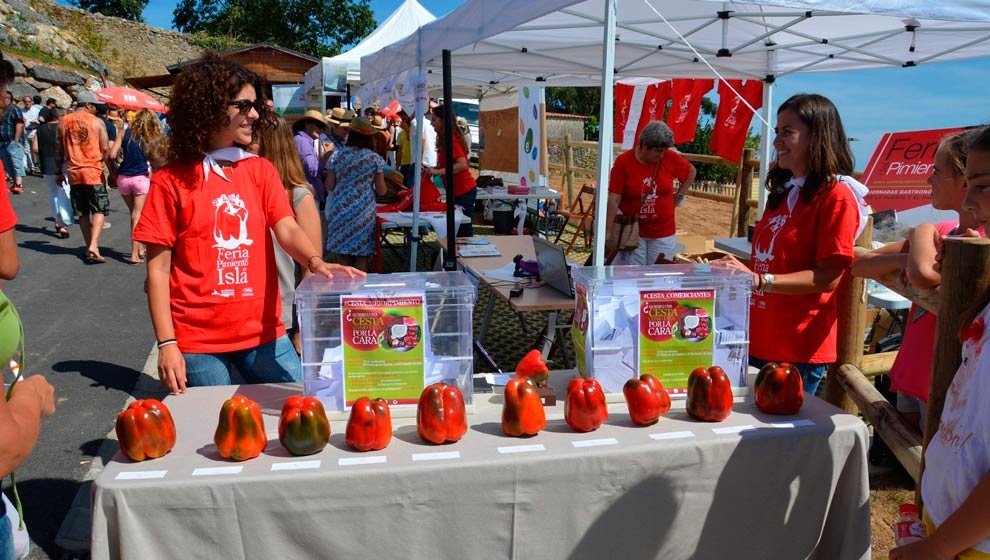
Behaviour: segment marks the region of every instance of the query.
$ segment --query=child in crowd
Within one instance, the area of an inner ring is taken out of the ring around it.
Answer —
[[[913,229],[906,240],[891,243],[859,257],[852,267],[852,273],[858,277],[879,278],[896,271],[903,271],[908,282],[920,288],[931,288],[939,284],[940,276],[934,268],[937,244],[945,235],[959,235],[979,227],[973,214],[963,209],[963,201],[966,194],[965,168],[969,143],[975,138],[979,131],[965,131],[943,138],[936,153],[933,173],[928,181],[932,188],[932,204],[935,209],[956,211],[959,219],[935,224],[923,224]],[[936,316],[913,304],[910,309],[900,350],[889,372],[893,390],[897,392],[896,408],[911,425],[922,431],[929,392],[935,333]]]
[[[986,404],[990,398],[990,352],[983,354],[990,332],[986,327],[990,312],[990,289],[975,299],[977,303],[961,322],[962,362],[947,393],[938,431],[925,451],[926,468],[922,479],[923,514],[928,531],[928,538],[890,551],[891,560],[922,560],[990,558],[990,415],[986,411]],[[990,221],[990,128],[984,128],[970,145],[965,171],[967,186],[962,209],[973,213],[978,224],[985,228]]]

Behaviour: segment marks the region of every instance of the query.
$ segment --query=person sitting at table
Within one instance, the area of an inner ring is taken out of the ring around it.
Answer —
[[[338,151],[328,165],[325,185],[328,198],[326,209],[328,223],[327,238],[327,249],[339,263],[367,271],[375,251],[376,241],[374,237],[376,218],[375,196],[383,195],[386,191],[384,176],[385,163],[383,158],[373,151],[373,135],[377,132],[368,118],[358,117],[351,121],[346,146]]]
[[[974,215],[963,209],[963,201],[966,195],[965,167],[969,142],[976,137],[977,130],[959,132],[942,139],[936,152],[933,171],[928,181],[932,189],[932,207],[941,210],[952,210],[958,214],[957,220],[944,221],[937,224],[922,224],[911,230],[906,240],[890,243],[858,257],[852,266],[852,274],[861,277],[878,279],[891,273],[901,271],[908,282],[920,288],[933,288],[940,283],[940,275],[935,266],[937,247],[945,236],[962,234],[979,228]],[[912,303],[905,325],[900,349],[890,369],[891,389],[897,393],[896,408],[909,424],[923,431],[929,392],[936,327],[936,316]]]
[[[924,505],[923,514],[927,538],[892,550],[889,557],[894,560],[990,559],[990,417],[985,408],[990,396],[990,352],[986,352],[990,339],[990,330],[985,327],[990,318],[990,290],[985,290],[974,298],[975,304],[961,316],[959,336],[962,343],[962,360],[946,393],[938,428],[924,452],[925,468],[921,482],[921,493]],[[967,185],[963,209],[974,214],[977,223],[985,229],[990,222],[990,128],[983,128],[969,145],[965,173]]]
[[[355,277],[364,274],[344,266],[327,264],[296,221],[278,171],[270,162],[243,149],[252,142],[259,113],[268,113],[259,76],[240,65],[211,53],[182,69],[173,88],[169,112],[171,161],[152,175],[152,187],[133,238],[148,245],[147,290],[150,312],[158,344],[158,371],[161,382],[176,395],[190,386],[231,384],[231,366],[235,366],[248,383],[300,381],[302,364],[285,334],[270,229],[281,246],[300,264],[316,275]]]
[[[672,260],[676,250],[675,206],[681,206],[696,176],[696,168],[672,147],[674,143],[673,133],[666,123],[654,120],[645,126],[638,139],[636,147],[623,153],[617,157],[611,171],[606,219],[606,240],[612,239],[613,229],[639,221],[639,243],[635,249],[620,252],[613,264],[653,265],[661,253],[668,260]],[[675,193],[674,179],[680,181]],[[624,248],[607,246],[611,250]]]
[[[454,174],[453,189],[444,183],[448,195],[453,191],[455,205],[462,208],[469,221],[460,225],[457,233],[457,237],[469,237],[473,236],[472,216],[477,195],[476,181],[470,171],[468,156],[469,144],[456,124],[450,135],[453,148],[453,168]],[[445,149],[446,133],[444,129],[444,105],[438,105],[430,110],[430,116],[431,124],[437,135],[438,157],[437,167],[428,169],[431,176],[439,176],[445,183],[446,179],[446,154]]]
[[[731,256],[715,262],[751,275],[754,292],[751,302],[750,365],[758,368],[769,362],[790,362],[801,372],[806,393],[815,394],[829,364],[836,359],[837,323],[836,288],[853,259],[855,241],[860,223],[859,201],[851,188],[838,178],[853,171],[853,156],[838,111],[830,100],[818,94],[796,94],[778,108],[774,146],[777,152],[777,159],[767,178],[768,199],[766,209],[755,228],[751,253],[751,269]]]

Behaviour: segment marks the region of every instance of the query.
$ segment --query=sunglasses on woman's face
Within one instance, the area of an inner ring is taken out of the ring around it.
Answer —
[[[266,101],[260,98],[255,100],[242,99],[233,101],[227,103],[228,106],[235,106],[241,114],[248,114],[253,107],[257,113],[261,114],[266,106]]]

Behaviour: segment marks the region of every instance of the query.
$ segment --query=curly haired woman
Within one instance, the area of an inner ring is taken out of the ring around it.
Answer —
[[[213,53],[184,68],[173,88],[170,109],[170,162],[153,174],[152,187],[133,238],[148,245],[148,301],[159,350],[158,371],[161,382],[175,394],[190,386],[230,384],[231,365],[236,367],[248,383],[298,381],[301,377],[301,366],[280,318],[281,308],[271,232],[292,258],[314,274],[356,276],[364,274],[352,269],[326,263],[295,219],[279,174],[270,162],[244,150],[252,141],[259,114],[268,111],[258,75]]]
[[[133,119],[129,127],[124,133],[121,142],[114,144],[108,158],[114,160],[123,149],[123,158],[117,170],[116,185],[130,212],[132,234],[139,220],[150,185],[150,170],[146,150],[150,142],[163,134],[163,127],[155,114],[143,108]],[[140,264],[144,261],[143,248],[139,242],[133,239],[131,256],[128,262],[132,264]]]

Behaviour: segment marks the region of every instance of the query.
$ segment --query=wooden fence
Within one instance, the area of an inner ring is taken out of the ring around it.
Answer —
[[[733,204],[733,213],[728,236],[745,236],[747,226],[755,215],[750,209],[758,207],[757,201],[751,198],[753,178],[759,167],[759,161],[754,159],[754,150],[746,149],[740,161],[733,162],[717,156],[695,154],[682,154],[689,162],[735,165],[738,170],[735,185],[695,184],[689,192],[689,196],[725,203]],[[562,159],[563,163],[548,163],[549,173],[560,173],[563,178],[566,201],[573,201],[581,188],[575,185],[577,177],[597,179],[597,168],[578,165],[575,160],[575,151],[581,151],[594,154],[593,162],[591,157],[578,158],[579,162],[588,165],[597,165],[597,156],[598,142],[575,141],[569,135],[562,139],[548,139],[548,149],[551,154],[561,154],[556,159]],[[624,151],[619,144],[615,144],[613,153],[616,157]]]

